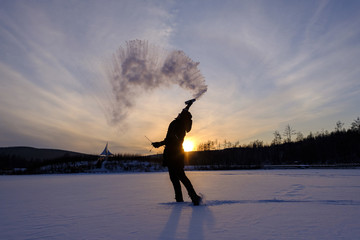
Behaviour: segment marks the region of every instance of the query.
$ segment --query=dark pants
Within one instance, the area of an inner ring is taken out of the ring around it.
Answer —
[[[195,198],[197,195],[190,181],[185,174],[184,170],[182,167],[176,166],[168,166],[169,173],[170,179],[173,185],[175,193],[175,197],[176,201],[183,201],[182,191],[181,188],[180,181],[181,181],[187,190],[188,193],[191,199]]]

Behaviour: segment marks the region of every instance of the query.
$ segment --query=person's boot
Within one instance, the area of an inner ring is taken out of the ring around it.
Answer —
[[[176,202],[184,202],[183,197],[181,196],[176,196],[175,198]]]
[[[193,203],[194,206],[196,206],[200,205],[202,198],[200,196],[196,195],[195,195],[191,197],[191,199]]]

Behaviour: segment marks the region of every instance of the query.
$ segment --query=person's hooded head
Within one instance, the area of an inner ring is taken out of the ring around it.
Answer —
[[[181,113],[178,115],[177,119],[181,121],[182,122],[186,132],[190,132],[190,131],[192,127],[192,116],[190,112],[186,109],[183,109]]]

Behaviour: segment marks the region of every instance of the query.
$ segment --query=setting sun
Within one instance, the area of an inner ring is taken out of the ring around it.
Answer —
[[[183,143],[183,147],[185,152],[188,152],[193,150],[194,149],[194,145],[193,141],[186,139]]]

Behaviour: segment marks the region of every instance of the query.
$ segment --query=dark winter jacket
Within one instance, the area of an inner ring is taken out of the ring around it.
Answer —
[[[192,124],[191,115],[189,112],[185,115],[181,114],[174,120],[170,124],[167,133],[166,137],[163,142],[165,146],[163,157],[164,158],[163,165],[166,166],[173,166],[184,167],[184,151],[182,146],[186,132],[190,132]]]

